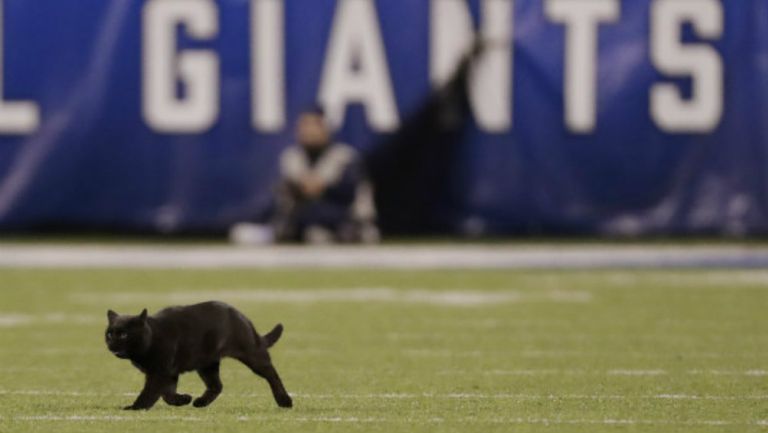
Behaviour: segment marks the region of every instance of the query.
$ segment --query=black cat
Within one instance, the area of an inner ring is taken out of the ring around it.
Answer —
[[[150,409],[161,396],[166,403],[176,406],[188,405],[192,400],[192,396],[176,393],[179,374],[196,370],[207,387],[206,391],[192,403],[196,407],[205,407],[212,403],[222,391],[222,385],[219,375],[220,360],[225,357],[237,359],[250,368],[254,373],[267,380],[278,405],[287,408],[292,407],[292,401],[272,363],[267,349],[275,344],[284,330],[280,323],[270,332],[262,337],[256,331],[249,319],[233,307],[220,302],[208,302],[189,306],[166,308],[149,317],[145,308],[139,316],[119,315],[111,310],[107,311],[109,323],[105,336],[108,349],[120,359],[128,359],[146,375],[144,388],[133,404],[124,409],[131,410]]]

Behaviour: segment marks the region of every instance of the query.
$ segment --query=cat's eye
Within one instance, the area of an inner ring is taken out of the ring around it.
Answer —
[[[126,339],[127,337],[127,333],[125,332],[120,332],[117,334],[117,338],[122,339]]]

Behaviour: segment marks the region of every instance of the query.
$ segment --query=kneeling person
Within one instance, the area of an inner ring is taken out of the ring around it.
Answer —
[[[279,241],[300,241],[312,243],[347,242],[374,242],[378,240],[378,231],[374,223],[375,215],[371,185],[366,179],[362,162],[356,151],[348,145],[333,142],[322,111],[317,109],[301,114],[297,126],[297,144],[286,149],[280,158],[280,169],[281,179],[277,199],[276,232]]]

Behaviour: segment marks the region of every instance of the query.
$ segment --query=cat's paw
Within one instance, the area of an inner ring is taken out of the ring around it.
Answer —
[[[172,403],[171,401],[171,404],[175,406],[185,406],[191,403],[192,403],[192,396],[188,394],[177,394]]]
[[[163,399],[170,405],[175,406],[181,406],[188,405],[192,400],[192,396],[185,394],[178,394],[171,396]]]
[[[195,399],[193,403],[193,406],[197,408],[203,408],[208,406],[212,402],[208,399],[203,397],[198,397],[200,398]]]
[[[178,401],[178,405],[182,406],[187,405],[191,403],[193,399],[191,395],[185,394],[184,394],[177,396],[179,397]]]
[[[286,394],[282,395],[276,396],[276,401],[279,406],[283,408],[292,408],[293,406],[292,400],[290,396]]]

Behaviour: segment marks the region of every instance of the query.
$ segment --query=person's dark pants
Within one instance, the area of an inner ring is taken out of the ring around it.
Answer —
[[[314,226],[323,228],[333,233],[336,238],[340,238],[340,234],[346,226],[352,223],[349,217],[349,211],[348,206],[342,206],[322,200],[320,201],[311,201],[295,202],[290,211],[281,216],[282,221],[278,221],[280,229],[278,235],[280,241],[305,241],[304,236],[307,229]]]

